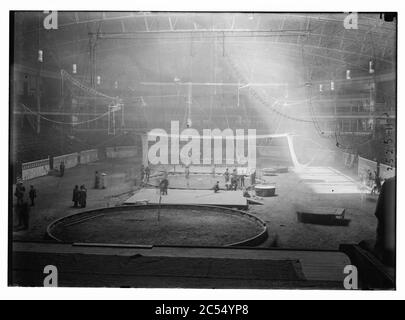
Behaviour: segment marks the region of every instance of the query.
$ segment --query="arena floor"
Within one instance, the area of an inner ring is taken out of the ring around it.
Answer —
[[[65,221],[55,225],[52,229],[52,235],[63,242],[74,243],[97,243],[176,246],[180,244],[190,246],[226,246],[242,242],[257,236],[264,231],[264,227],[255,220],[244,214],[234,210],[224,210],[214,207],[207,209],[194,206],[162,206],[145,206],[143,207],[125,207],[111,208],[107,210],[95,210],[93,215],[80,219],[73,216]]]
[[[249,206],[249,212],[266,222],[270,238],[261,246],[266,247],[337,250],[341,243],[357,243],[365,239],[373,239],[377,223],[374,213],[376,202],[363,193],[354,179],[342,174],[338,169],[328,168],[326,173],[318,168],[311,170],[311,175],[318,172],[318,179],[306,179],[302,172],[290,172],[262,178],[267,182],[276,184],[276,197],[260,199],[263,205]],[[48,176],[35,179],[26,183],[26,188],[31,184],[35,186],[38,191],[37,205],[32,209],[30,227],[29,231],[18,231],[13,233],[14,239],[36,241],[44,239],[47,226],[56,219],[82,211],[92,209],[112,206],[122,204],[139,189],[135,184],[138,179],[123,180],[119,178],[130,170],[138,173],[140,168],[140,159],[130,158],[131,159],[111,160],[103,161],[66,170],[64,177]],[[351,220],[348,227],[302,224],[297,221],[296,212],[297,206],[316,207],[337,207],[346,209],[346,218]],[[87,209],[74,209],[71,202],[73,186],[84,184],[88,187]],[[118,178],[107,189],[97,190],[92,188],[94,181],[94,174],[96,170]],[[339,186],[335,189],[329,187]]]

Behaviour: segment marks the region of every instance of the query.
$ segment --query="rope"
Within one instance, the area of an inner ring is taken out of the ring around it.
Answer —
[[[23,104],[21,103],[20,105],[29,112],[34,115],[38,116],[42,119],[53,123],[65,125],[79,125],[88,123],[93,122],[102,118],[112,112],[116,112],[114,111],[109,111],[95,118],[88,120],[80,122],[66,122],[58,121],[51,119],[48,118],[35,111],[32,110]]]

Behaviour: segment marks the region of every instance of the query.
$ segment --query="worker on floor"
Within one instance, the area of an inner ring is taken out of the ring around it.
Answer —
[[[149,183],[150,175],[150,168],[151,167],[147,166],[145,168],[145,183]]]
[[[242,173],[239,177],[239,179],[240,187],[243,188],[245,187],[245,175],[243,174]]]
[[[23,203],[24,196],[25,192],[25,188],[22,182],[21,181],[17,183],[15,192],[14,194],[17,199],[17,206],[21,206]]]
[[[64,175],[65,170],[65,166],[64,161],[61,161],[60,164],[59,169],[60,173],[60,177],[63,177]]]
[[[251,182],[251,184],[252,186],[256,184],[256,172],[257,171],[253,170],[250,176]]]
[[[80,198],[80,191],[78,185],[76,185],[73,190],[73,193],[72,200],[74,204],[73,207],[76,208],[78,207],[78,205]]]
[[[167,178],[168,177],[164,177],[161,181],[159,185],[160,190],[160,194],[163,195],[167,195],[168,193],[168,188],[169,182]]]
[[[80,188],[79,197],[79,201],[81,208],[85,208],[87,204],[87,190],[83,184]]]
[[[227,167],[224,173],[225,184],[229,183],[230,177],[229,169]]]
[[[100,183],[101,177],[99,172],[97,171],[95,171],[95,189],[100,189]]]
[[[215,185],[213,187],[214,193],[218,193],[220,189],[219,185],[219,181],[217,181]]]
[[[31,201],[31,206],[33,207],[35,204],[35,199],[37,196],[37,192],[33,185],[31,185],[30,188],[29,193],[29,197]]]

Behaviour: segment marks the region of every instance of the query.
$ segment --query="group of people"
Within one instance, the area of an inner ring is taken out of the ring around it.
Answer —
[[[233,173],[230,173],[228,168],[227,167],[224,174],[226,190],[232,190],[236,191],[238,189],[242,189],[242,191],[245,187],[245,181],[246,175],[244,174],[238,174],[237,170],[235,167],[232,172]],[[255,184],[256,175],[255,170],[250,176],[251,181],[251,185]]]
[[[80,208],[78,207],[84,208],[86,207],[87,197],[87,190],[85,186],[86,185],[82,185],[81,184],[80,189],[78,185],[76,185],[73,190],[73,195],[72,200],[74,204],[73,207],[76,208]]]
[[[231,191],[229,190],[235,191],[239,189],[244,190],[246,190],[245,183],[246,174],[238,174],[237,170],[238,169],[234,168],[231,174],[229,170],[227,167],[223,175],[224,177],[226,190]],[[257,172],[253,171],[250,176],[251,184],[252,185],[256,184],[256,173]],[[217,181],[213,187],[214,192],[217,193],[220,189],[219,185],[219,181]]]
[[[374,173],[370,170],[367,170],[367,176],[366,185],[371,188],[371,194],[379,194],[381,191],[382,186],[382,182],[383,182],[379,174],[379,170],[375,170]]]
[[[30,200],[29,204],[26,194],[26,190],[22,182],[17,182],[16,189],[14,194],[17,199],[15,209],[16,207],[17,223],[16,227],[20,230],[27,230],[29,227],[30,205],[31,207],[35,206],[35,199],[37,196],[37,192],[33,185],[31,185],[28,194]]]

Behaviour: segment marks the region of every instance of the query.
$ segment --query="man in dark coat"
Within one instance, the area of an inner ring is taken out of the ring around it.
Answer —
[[[78,206],[80,194],[80,191],[78,185],[76,185],[73,190],[73,193],[72,200],[74,204],[73,208],[74,207],[77,208]]]
[[[161,180],[159,187],[160,185],[160,191],[161,195],[167,195],[167,193],[169,182],[167,178],[168,177],[166,177],[162,179],[162,182]]]
[[[14,195],[16,196],[17,200],[17,206],[22,206],[24,197],[25,189],[25,188],[22,183],[23,182],[18,182],[16,186],[16,189]]]
[[[80,188],[80,205],[83,209],[84,208],[86,207],[87,199],[87,190],[83,184]]]
[[[60,166],[60,176],[63,177],[64,175],[65,170],[65,166],[64,161],[61,161]]]
[[[37,193],[35,188],[31,184],[29,192],[29,197],[31,201],[31,206],[34,206],[35,205],[35,201],[34,203],[36,196],[37,198]]]

